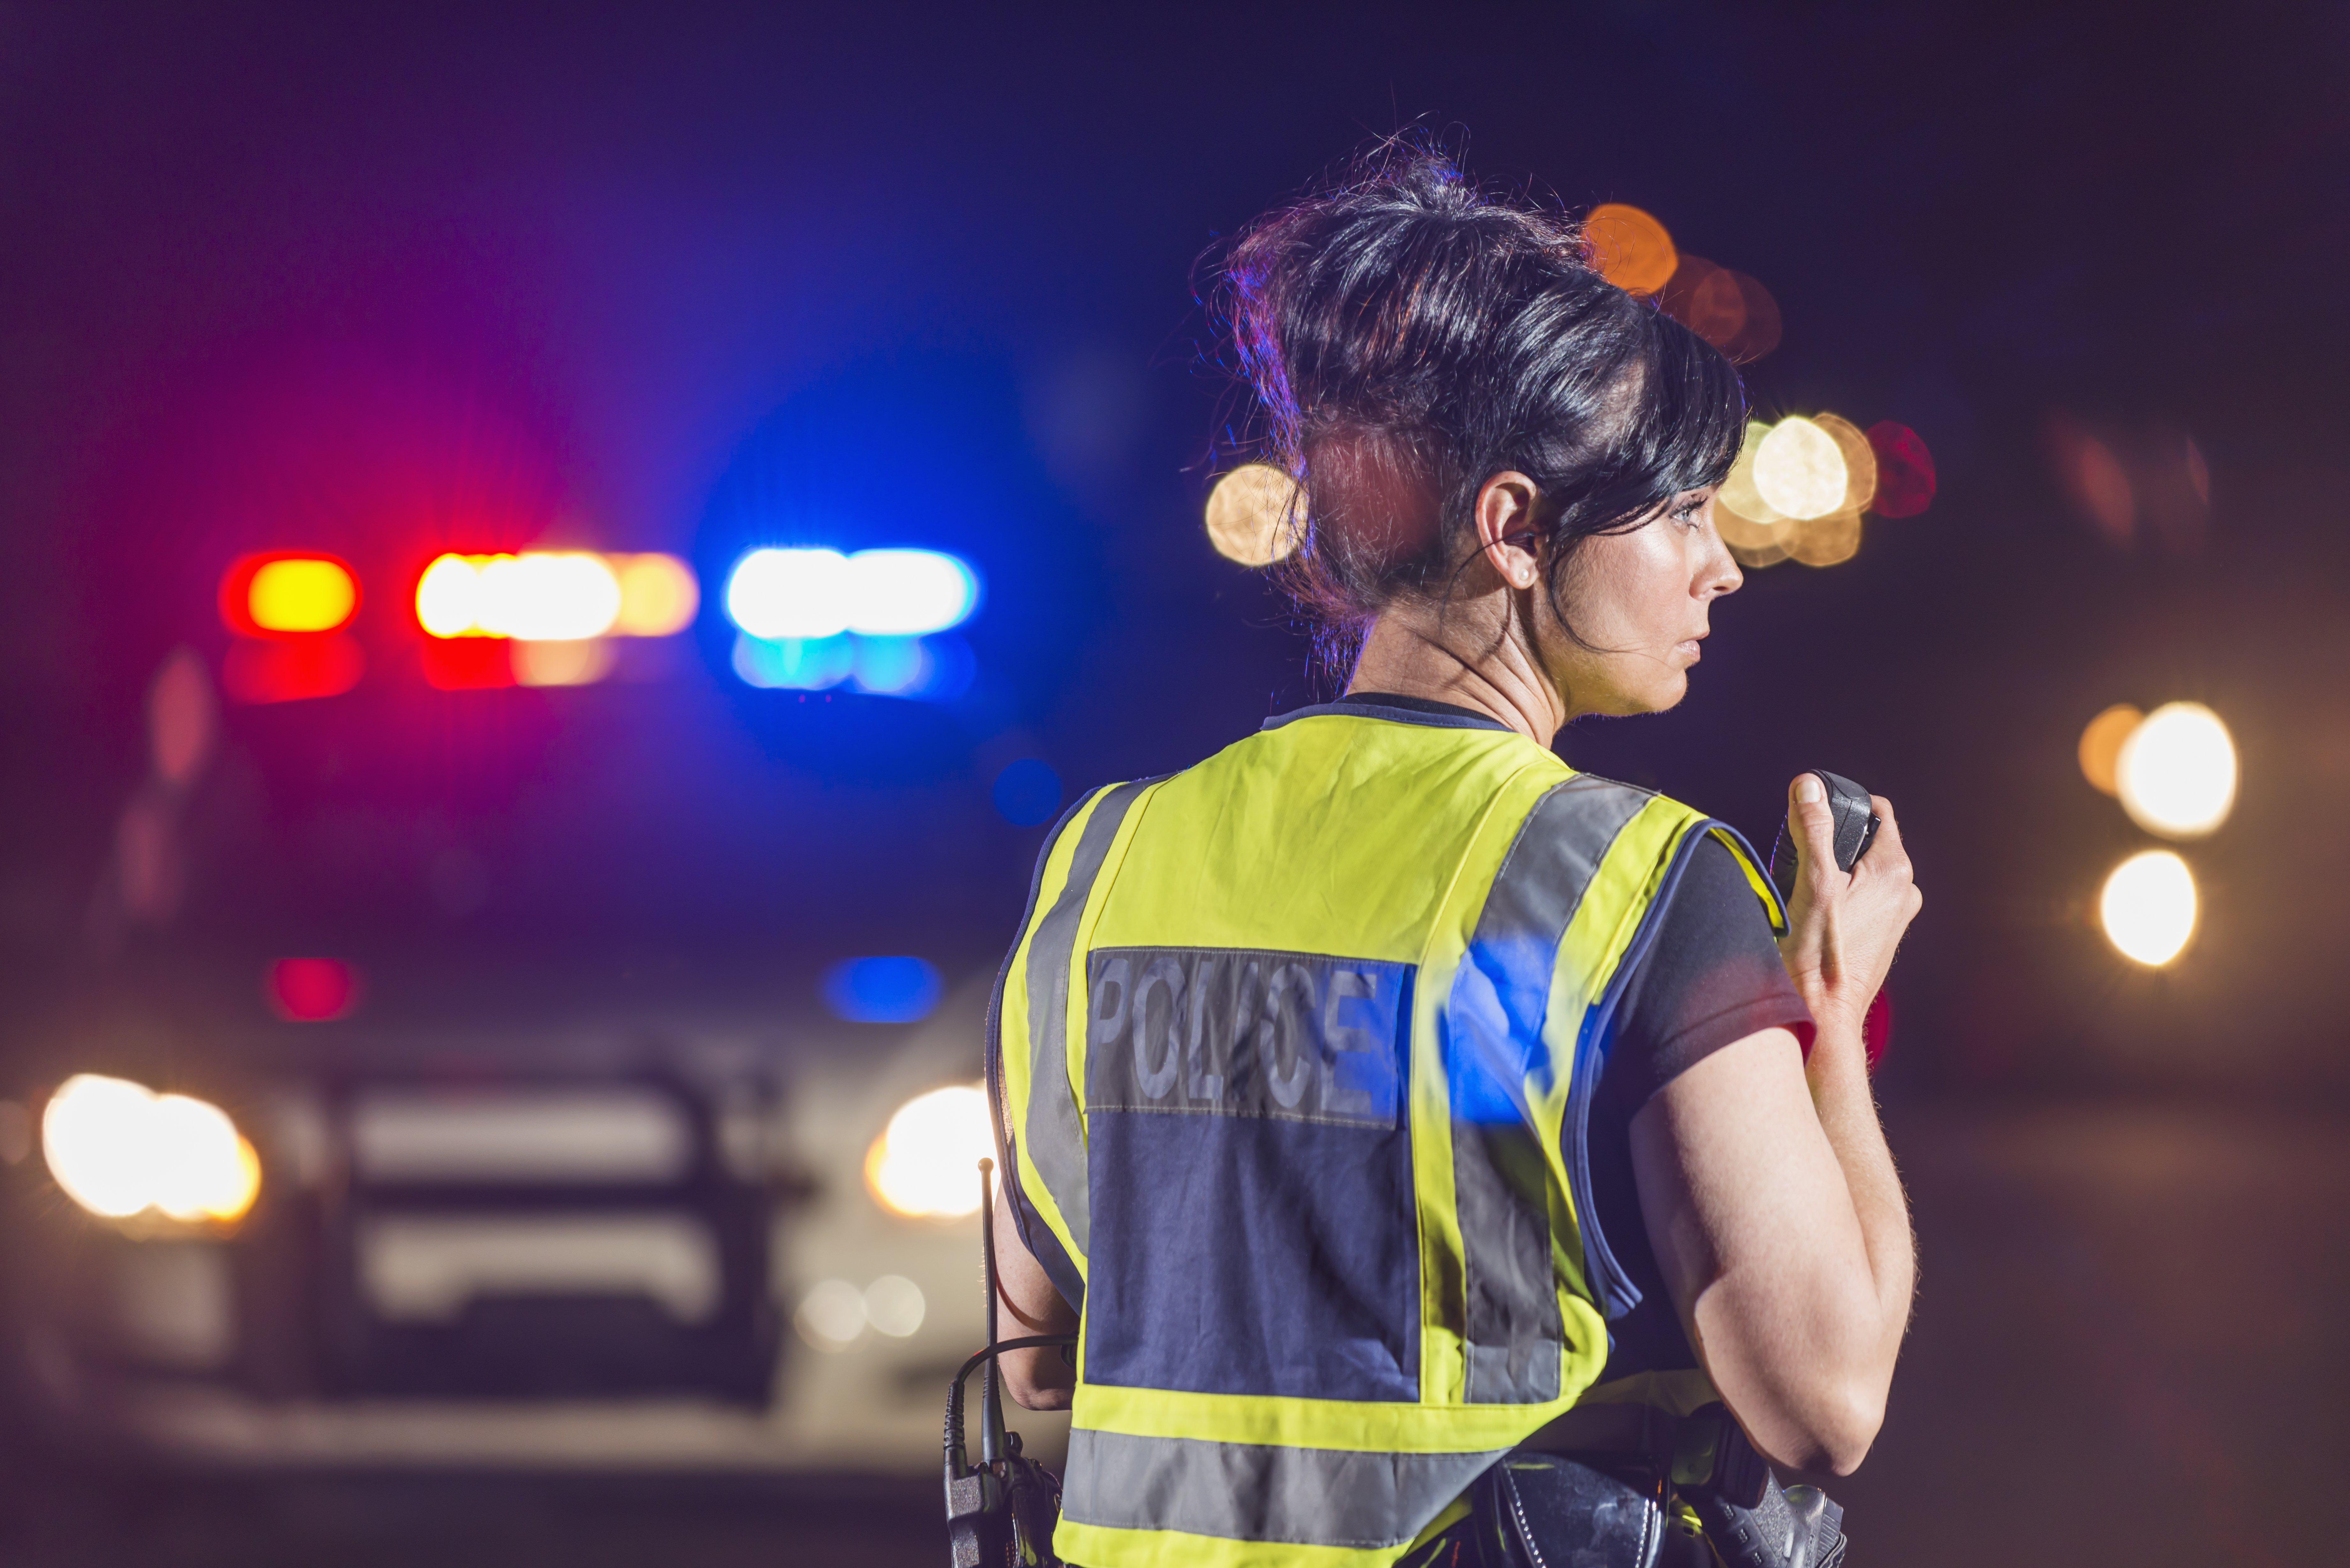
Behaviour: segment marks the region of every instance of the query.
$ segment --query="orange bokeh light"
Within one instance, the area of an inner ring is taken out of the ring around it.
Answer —
[[[2123,703],[2108,707],[2088,722],[2078,742],[2077,757],[2084,778],[2098,791],[2112,797],[2119,794],[2118,763],[2122,747],[2146,716],[2134,705]]]
[[[1855,510],[1842,510],[1824,516],[1804,520],[1789,525],[1793,535],[1788,547],[1790,556],[1808,566],[1825,566],[1839,565],[1856,556],[1861,544],[1862,524],[1860,514]]]
[[[1717,497],[1713,510],[1716,529],[1736,559],[1748,567],[1766,567],[1789,558],[1794,525],[1783,520],[1775,523],[1758,522],[1744,516]]]
[[[1669,233],[1656,217],[1635,206],[1610,202],[1595,206],[1586,217],[1584,231],[1591,247],[1593,265],[1610,282],[1634,294],[1653,294],[1664,288],[1674,275],[1680,261]]]
[[[1847,483],[1843,509],[1857,514],[1870,508],[1875,499],[1878,482],[1878,467],[1876,453],[1866,433],[1850,421],[1832,413],[1823,412],[1813,416],[1813,421],[1835,442],[1846,465]]]
[[[605,556],[620,584],[622,604],[613,630],[616,635],[659,638],[678,634],[691,624],[700,604],[698,584],[689,566],[675,556],[654,552]]]
[[[1667,308],[1717,348],[1725,346],[1744,327],[1745,304],[1731,273],[1704,258],[1687,255],[1666,298]]]
[[[1715,527],[1736,559],[1748,567],[1767,567],[1788,559],[1793,538],[1793,523],[1762,499],[1753,482],[1753,463],[1757,446],[1770,427],[1760,421],[1751,420],[1746,423],[1742,448],[1727,478],[1717,493],[1712,508]]]
[[[1742,273],[1731,272],[1727,275],[1734,282],[1742,298],[1742,320],[1739,330],[1721,348],[1739,363],[1751,363],[1765,356],[1779,347],[1783,331],[1783,319],[1776,300],[1758,280]]]
[[[2061,410],[2051,415],[2046,425],[2047,447],[2060,483],[2078,514],[2112,545],[2127,545],[2132,542],[2138,519],[2138,500],[2129,475],[2113,448]]]
[[[1758,280],[1685,252],[1659,299],[1663,309],[1734,359],[1744,364],[1760,358],[1778,347],[1782,334],[1782,318],[1775,300]]]

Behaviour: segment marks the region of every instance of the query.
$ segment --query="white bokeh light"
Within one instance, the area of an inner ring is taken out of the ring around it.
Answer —
[[[68,1079],[52,1096],[43,1115],[42,1133],[45,1159],[59,1186],[81,1207],[104,1218],[125,1219],[152,1208],[176,1219],[233,1220],[242,1217],[257,1197],[261,1176],[257,1159],[227,1115],[208,1102],[180,1095],[157,1095],[141,1084],[86,1073]]]
[[[620,585],[611,566],[598,556],[582,552],[551,552],[493,557],[480,568],[480,606],[476,622],[484,632],[516,639],[570,641],[598,637],[610,630],[619,617],[622,600]]]
[[[976,571],[954,556],[921,549],[868,549],[848,556],[829,548],[762,548],[743,556],[730,577],[724,598],[728,615],[743,633],[766,640],[826,639],[847,631],[868,637],[918,637],[943,631],[969,618],[980,603],[983,589]]]
[[[866,1320],[879,1334],[904,1339],[919,1331],[926,1316],[927,1304],[923,1293],[914,1282],[898,1274],[888,1274],[876,1279],[866,1289],[863,1298]]]
[[[742,630],[762,639],[821,639],[837,635],[847,628],[847,557],[836,550],[765,548],[744,556],[729,579],[725,598],[727,613]]]
[[[2178,955],[2193,934],[2198,918],[2198,895],[2191,873],[2180,857],[2168,850],[2149,850],[2129,857],[2110,874],[2100,895],[2099,914],[2106,937],[2119,951],[2135,961],[2149,967],[2162,967]]]
[[[847,557],[847,629],[869,637],[915,637],[941,631],[962,623],[976,609],[981,593],[976,574],[962,560],[940,552],[914,549],[868,549]]]
[[[2205,836],[2220,826],[2230,813],[2238,787],[2238,756],[2228,729],[2214,711],[2199,703],[2179,701],[2156,708],[2128,733],[2116,756],[2115,773],[2118,796],[2131,817],[2149,832],[2182,840]]]
[[[48,1102],[42,1121],[43,1150],[52,1174],[69,1197],[91,1212],[109,1218],[127,1218],[148,1206],[152,1189],[151,1147],[146,1139],[155,1096],[140,1085],[95,1075],[78,1075],[65,1082]]]
[[[1845,507],[1851,477],[1843,452],[1833,436],[1811,420],[1792,415],[1774,425],[1756,445],[1752,467],[1752,483],[1763,502],[1785,517],[1803,521],[1825,516]]]
[[[920,1095],[899,1108],[870,1147],[865,1167],[868,1188],[875,1199],[890,1211],[906,1217],[951,1219],[975,1214],[981,1202],[977,1161],[995,1155],[986,1096],[978,1085],[952,1085]]]
[[[834,1278],[819,1281],[806,1293],[795,1315],[795,1325],[804,1340],[819,1350],[837,1352],[856,1344],[867,1326],[865,1294],[848,1281]]]
[[[258,1172],[248,1166],[248,1156],[231,1118],[215,1106],[189,1096],[169,1094],[157,1096],[151,1116],[151,1137],[154,1145],[152,1205],[167,1215],[184,1221],[208,1218],[230,1219],[242,1214],[254,1199]]]
[[[612,629],[622,610],[622,585],[610,562],[588,552],[526,552],[520,555],[475,556],[444,555],[432,561],[418,582],[415,603],[418,624],[431,636],[445,639],[475,635],[538,641],[577,641],[600,637]]]
[[[443,555],[432,562],[419,580],[414,602],[419,624],[430,636],[445,639],[456,638],[476,629],[481,611],[481,586],[479,564],[460,555]]]
[[[675,635],[691,625],[699,607],[699,587],[691,567],[677,557],[657,552],[607,557],[620,589],[620,610],[612,630],[622,635],[656,638]]]
[[[1205,527],[1213,546],[1223,556],[1245,566],[1261,567],[1274,564],[1289,555],[1300,541],[1298,484],[1286,472],[1267,463],[1249,463],[1237,467],[1221,477],[1210,493],[1204,514]]]

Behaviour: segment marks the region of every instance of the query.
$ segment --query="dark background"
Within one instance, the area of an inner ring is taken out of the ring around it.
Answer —
[[[1006,762],[1041,756],[1072,789],[1180,766],[1333,685],[1280,599],[1206,547],[1197,519],[1233,392],[1199,292],[1214,242],[1379,133],[1424,128],[1492,183],[1648,209],[1690,250],[1762,278],[1784,311],[1784,346],[1746,372],[1757,408],[1907,422],[1932,447],[1942,489],[1922,518],[1875,523],[1850,565],[1750,573],[1679,711],[1568,732],[1572,763],[1669,790],[1768,840],[1787,777],[1825,764],[1894,798],[1929,899],[1894,977],[1898,1033],[1882,1084],[1918,1191],[1926,1285],[1918,1338],[1878,1460],[1851,1488],[1912,1563],[1988,1539],[2053,1563],[2100,1519],[2145,1517],[2141,1561],[2209,1562],[2242,1533],[2318,1551],[2274,1487],[2296,1419],[2350,1391],[2343,1351],[2317,1325],[2340,1306],[2350,992],[2341,979],[2350,754],[2343,373],[2350,259],[2350,10],[2343,8],[1616,5],[1089,8],[4,6],[0,13],[0,1048],[12,1075],[143,1040],[191,1054],[231,1039],[331,1051],[335,1029],[491,1025],[626,1012],[792,1017],[842,955],[914,952],[957,978],[992,966],[1014,921],[1039,835],[996,814],[988,785]],[[88,916],[120,812],[146,770],[140,702],[172,647],[222,652],[214,586],[240,551],[331,548],[359,566],[369,677],[344,698],[226,711],[224,750],[188,805],[189,893],[173,921],[99,940]],[[836,541],[957,548],[987,575],[974,691],[948,707],[746,690],[727,670],[714,599],[723,569],[774,511]],[[397,585],[447,541],[675,550],[703,574],[704,619],[664,679],[568,691],[428,691]],[[2075,769],[2079,727],[2108,702],[2209,701],[2235,730],[2245,781],[2234,818],[2189,854],[2206,895],[2201,936],[2171,970],[2137,971],[2106,947],[2090,914],[2105,870],[2147,840]],[[2209,517],[2116,545],[2068,504],[2045,435],[2064,415],[2129,454],[2189,434],[2210,462]],[[305,1034],[270,1022],[256,981],[269,958],[302,951],[349,956],[369,980],[359,1019]],[[193,1490],[181,1540],[247,1542]]]

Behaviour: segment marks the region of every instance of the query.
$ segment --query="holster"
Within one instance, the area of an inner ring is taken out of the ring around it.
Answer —
[[[1783,1489],[1724,1407],[1715,1403],[1684,1417],[1639,1405],[1586,1407],[1567,1412],[1495,1464],[1471,1490],[1472,1523],[1480,1568],[1841,1568],[1845,1556],[1841,1508],[1808,1484]]]
[[[1658,1488],[1570,1456],[1520,1449],[1511,1452],[1481,1477],[1471,1495],[1475,1556],[1461,1568],[1695,1568],[1709,1563],[1700,1547],[1667,1555],[1671,1522]]]

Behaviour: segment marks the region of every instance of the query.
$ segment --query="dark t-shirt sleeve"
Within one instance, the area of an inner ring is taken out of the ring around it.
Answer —
[[[1592,1199],[1601,1234],[1641,1299],[1630,1312],[1610,1324],[1611,1355],[1602,1381],[1647,1371],[1697,1366],[1649,1244],[1631,1158],[1628,1125],[1658,1089],[1711,1054],[1762,1029],[1787,1026],[1807,1044],[1813,1021],[1783,965],[1763,906],[1731,851],[1711,834],[1692,848],[1679,881],[1659,912],[1654,939],[1627,982],[1604,1039],[1606,1058],[1587,1123]]]
[[[1635,1110],[1660,1087],[1711,1053],[1765,1028],[1789,1026],[1808,1045],[1812,1019],[1783,968],[1763,906],[1731,851],[1710,833],[1694,849],[1661,915],[1652,944],[1631,976],[1612,1020],[1604,1079]]]

